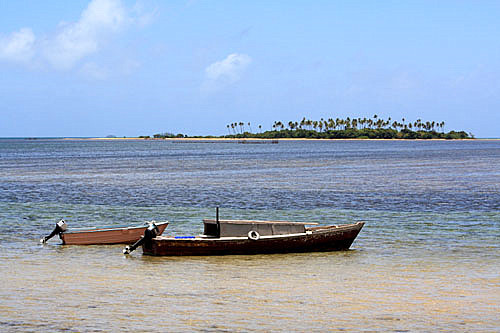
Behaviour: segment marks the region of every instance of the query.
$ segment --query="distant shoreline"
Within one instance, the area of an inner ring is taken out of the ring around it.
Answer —
[[[152,138],[130,137],[115,137],[111,138],[105,137],[2,137],[0,140],[45,140],[90,141],[155,141],[198,142],[244,142],[242,141],[259,142],[286,141],[500,141],[500,138],[476,138],[454,139],[432,138],[434,139],[395,139],[345,138],[320,139],[314,138],[277,138],[273,139],[255,138],[221,138],[213,137],[209,138],[197,137],[171,138]]]
[[[96,137],[94,138],[60,138],[63,140],[79,140],[102,141],[171,141],[200,142],[204,141],[223,142],[225,141],[230,142],[242,142],[246,141],[255,142],[292,141],[478,141],[476,140],[485,141],[498,141],[500,138],[478,138],[456,139],[445,139],[441,138],[429,139],[381,139],[359,138],[324,139],[308,138],[280,138],[272,139],[250,138],[203,138],[199,137],[193,138],[144,138],[135,137],[117,138]]]

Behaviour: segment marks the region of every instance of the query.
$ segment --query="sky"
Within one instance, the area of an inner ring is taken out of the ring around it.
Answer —
[[[68,137],[137,136],[168,132],[192,135],[223,135],[228,133],[226,125],[235,122],[251,123],[252,130],[270,130],[274,121],[298,121],[302,119],[378,117],[385,118],[445,122],[445,131],[464,130],[482,138],[500,138],[500,1],[382,1],[278,1],[127,0],[17,1],[0,0],[0,137]]]

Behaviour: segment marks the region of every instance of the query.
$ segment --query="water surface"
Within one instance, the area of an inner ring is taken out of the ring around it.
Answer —
[[[206,143],[145,141],[0,140],[0,270],[0,330],[5,331],[316,331],[461,331],[490,332],[499,330],[498,310],[500,301],[500,141],[371,141],[281,142],[277,144],[244,145],[231,142]],[[43,246],[37,243],[40,237],[50,232],[57,220],[64,217],[70,226],[118,225],[139,223],[146,220],[169,220],[168,234],[195,235],[202,230],[201,219],[214,216],[215,205],[220,205],[222,218],[280,219],[336,224],[362,220],[367,223],[350,251],[328,253],[182,258],[142,256],[140,250],[128,257],[121,255],[122,246],[60,246],[56,238]]]

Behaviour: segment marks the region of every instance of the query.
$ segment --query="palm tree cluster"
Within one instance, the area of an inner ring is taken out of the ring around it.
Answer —
[[[226,125],[229,133],[226,137],[247,138],[284,138],[288,137],[295,138],[381,138],[388,139],[392,138],[413,139],[429,139],[436,138],[457,139],[472,138],[472,134],[468,134],[462,131],[458,132],[452,131],[448,133],[444,133],[445,121],[423,121],[420,119],[409,123],[404,117],[400,121],[389,118],[384,119],[375,114],[372,118],[332,118],[316,120],[312,120],[304,118],[300,121],[290,121],[288,122],[276,121],[272,124],[271,130],[262,132],[262,126],[258,125],[259,133],[252,133],[251,123],[237,122]]]
[[[433,131],[440,128],[443,132],[445,122],[428,121],[424,122],[420,119],[418,119],[414,122],[406,122],[404,117],[400,122],[396,120],[392,120],[390,116],[386,121],[375,114],[372,119],[370,118],[352,118],[348,117],[344,119],[338,118],[334,119],[332,118],[316,120],[311,120],[304,118],[299,122],[290,121],[286,124],[280,121],[275,121],[272,126],[273,130],[278,131],[286,129],[295,130],[312,130],[321,132],[330,130],[365,129],[387,129],[391,128],[397,131],[404,130],[402,129]]]
[[[251,133],[252,133],[251,123],[249,121],[246,125],[247,125],[249,130],[247,131],[245,130],[245,123],[243,122],[236,122],[226,125],[226,126],[230,135],[233,134],[242,134],[246,132]],[[259,132],[261,132],[262,128],[262,124],[257,127],[259,128]]]

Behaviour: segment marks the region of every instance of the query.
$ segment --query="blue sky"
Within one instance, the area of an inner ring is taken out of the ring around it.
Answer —
[[[0,137],[52,136],[133,136],[167,132],[202,135],[227,133],[226,125],[235,122],[251,122],[253,128],[270,129],[274,121],[347,117],[389,117],[393,119],[445,121],[445,130],[465,130],[479,137],[500,137],[500,1],[200,1],[121,0],[65,1],[1,1],[0,5]]]

